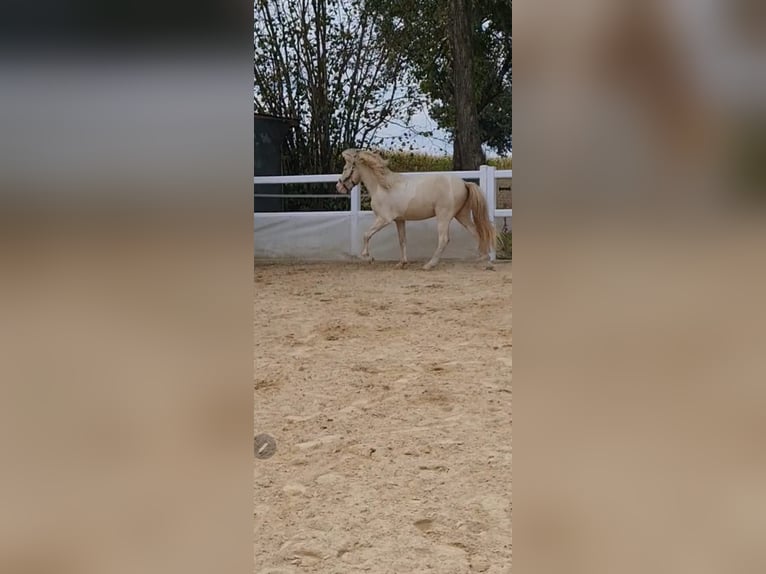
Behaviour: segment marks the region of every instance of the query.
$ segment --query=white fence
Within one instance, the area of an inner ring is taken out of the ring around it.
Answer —
[[[279,258],[290,258],[306,260],[339,260],[356,258],[361,250],[363,233],[374,221],[374,213],[361,209],[361,193],[359,185],[350,190],[350,210],[344,211],[254,213],[255,257],[260,259]],[[467,180],[477,180],[486,197],[490,219],[499,230],[506,226],[509,230],[513,209],[496,209],[496,180],[500,178],[512,178],[512,170],[498,170],[492,166],[483,165],[476,171],[428,172],[407,173],[402,175],[413,176],[434,173],[455,175]],[[437,245],[437,235],[435,219],[407,223],[407,238],[408,258],[414,261],[430,258]],[[443,259],[468,259],[477,257],[477,248],[474,238],[453,219],[450,230],[450,242],[443,255]],[[377,233],[370,244],[371,255],[377,260],[399,260],[399,249],[395,226],[391,225]],[[258,176],[254,178],[255,185],[308,183],[336,183],[340,174],[324,175]],[[258,197],[347,197],[336,193],[308,195],[291,194],[258,195]]]

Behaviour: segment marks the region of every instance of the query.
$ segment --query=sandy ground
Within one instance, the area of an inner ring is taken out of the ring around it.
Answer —
[[[428,273],[418,267],[397,271],[391,263],[313,264],[255,263],[255,434],[268,433],[277,440],[277,451],[271,458],[254,460],[255,572],[261,574],[312,572],[348,574],[357,572],[403,574],[430,572],[444,574],[474,572],[511,573],[511,263],[499,263],[495,272],[485,271],[475,264],[445,263]]]

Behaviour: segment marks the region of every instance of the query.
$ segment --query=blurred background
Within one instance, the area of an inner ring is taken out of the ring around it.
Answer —
[[[762,2],[717,0],[524,2],[514,4],[516,73],[514,94],[515,178],[514,455],[514,568],[532,572],[760,572],[766,565],[762,543],[766,528],[762,414],[766,399],[764,356],[764,191],[765,15]]]
[[[0,571],[9,573],[164,572],[250,571],[252,567],[252,187],[251,5],[226,2],[11,2],[4,3],[0,27],[0,421],[2,463],[0,505]]]

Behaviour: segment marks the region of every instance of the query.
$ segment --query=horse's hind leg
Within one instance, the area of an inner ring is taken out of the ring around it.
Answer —
[[[455,219],[467,230],[468,230],[477,242],[479,241],[479,236],[476,228],[471,218],[470,214],[470,210],[465,208],[456,214]],[[482,258],[485,254],[481,254]]]
[[[478,244],[480,240],[476,227],[471,218],[470,210],[465,207],[455,215],[455,219],[469,231],[477,242]],[[486,252],[480,252],[477,261],[485,261],[488,269],[493,267],[488,251]]]
[[[449,218],[439,219],[437,224],[438,234],[438,246],[431,259],[424,265],[423,269],[428,270],[433,268],[439,262],[441,255],[449,241],[449,225],[452,218],[450,216]]]

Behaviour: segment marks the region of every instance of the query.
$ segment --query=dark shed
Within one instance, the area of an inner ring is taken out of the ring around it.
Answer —
[[[290,128],[297,125],[297,121],[292,119],[254,113],[254,176],[281,175],[282,143]],[[283,198],[259,198],[259,194],[282,194],[282,184],[254,186],[254,212],[284,212]]]

